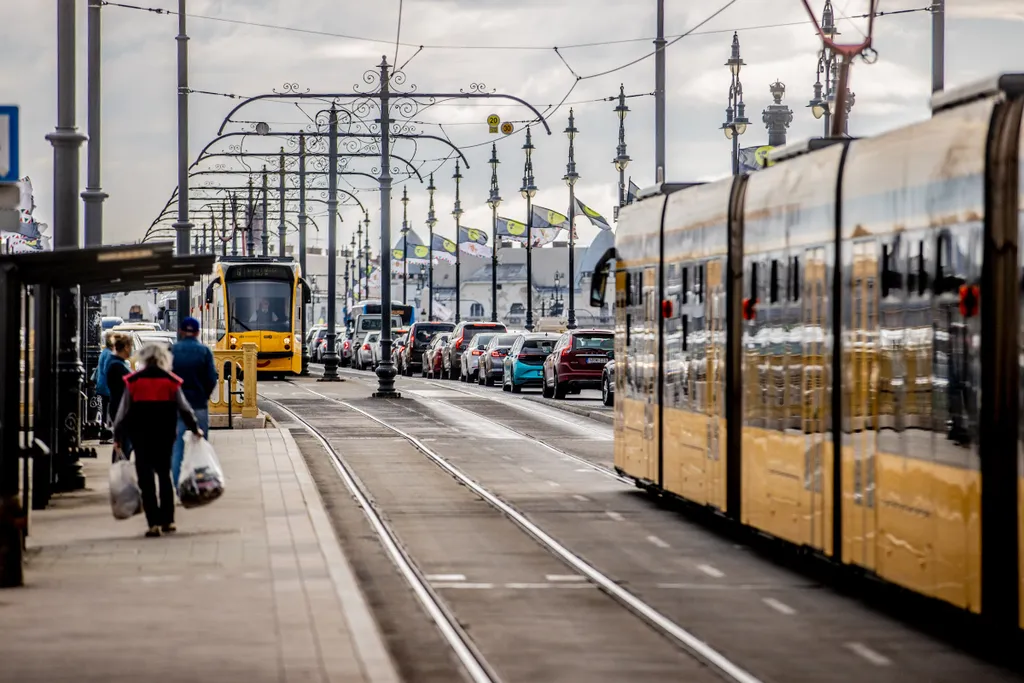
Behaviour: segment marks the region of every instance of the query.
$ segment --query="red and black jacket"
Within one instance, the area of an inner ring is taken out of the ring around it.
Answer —
[[[170,448],[175,440],[177,432],[177,419],[179,414],[190,431],[195,431],[197,427],[195,416],[181,390],[182,379],[155,366],[150,366],[124,377],[126,388],[114,422],[114,439],[122,443],[126,434],[134,446],[143,448],[147,445]]]

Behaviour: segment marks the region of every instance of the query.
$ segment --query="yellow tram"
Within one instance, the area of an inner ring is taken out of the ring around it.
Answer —
[[[301,347],[302,299],[309,294],[298,265],[291,258],[259,257],[226,257],[216,261],[212,273],[198,280],[191,292],[191,315],[200,319],[205,343],[216,349],[241,349],[243,344],[249,342],[257,344],[257,368],[260,373],[275,376],[297,375],[301,373]]]
[[[932,598],[942,600],[1011,630],[1024,627],[1024,430],[1019,419],[1024,388],[1024,244],[1024,162],[1021,121],[1024,108],[1024,75],[1012,75],[935,97],[932,119],[865,140],[821,140],[777,151],[777,164],[758,172],[706,184],[661,185],[622,211],[614,249],[604,256],[593,281],[592,304],[602,303],[608,263],[615,258],[616,334],[615,465],[642,487],[716,509],[733,520]]]

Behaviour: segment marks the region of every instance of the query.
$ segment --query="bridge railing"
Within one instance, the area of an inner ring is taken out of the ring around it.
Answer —
[[[211,415],[228,415],[230,402],[231,412],[245,418],[257,418],[257,344],[249,342],[243,344],[241,349],[231,350],[213,350],[214,361],[218,374],[218,384],[210,398],[209,411]]]

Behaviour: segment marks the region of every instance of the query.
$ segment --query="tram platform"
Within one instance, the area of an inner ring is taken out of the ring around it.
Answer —
[[[242,430],[210,434],[226,474],[226,495],[206,508],[176,510],[177,534],[145,539],[142,516],[119,522],[110,513],[107,484],[108,446],[95,461],[83,461],[90,489],[54,497],[50,508],[32,514],[23,588],[0,592],[0,682],[25,683],[151,681],[192,683],[198,680],[261,682],[394,683],[399,679],[376,622],[331,527],[324,505],[293,438],[285,429]]]

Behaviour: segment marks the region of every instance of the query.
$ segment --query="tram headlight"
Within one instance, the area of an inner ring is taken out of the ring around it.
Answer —
[[[285,349],[290,348],[291,342],[291,338],[290,336],[286,336],[283,341],[284,345],[287,348]]]
[[[231,349],[235,349],[237,344],[237,338],[233,336],[229,337],[229,344]]]

